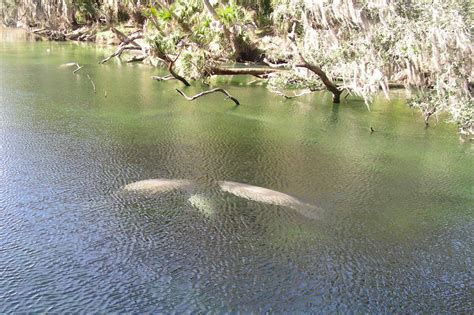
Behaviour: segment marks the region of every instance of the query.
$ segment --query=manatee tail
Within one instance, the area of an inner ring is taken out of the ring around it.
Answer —
[[[309,219],[315,220],[319,220],[320,219],[323,212],[324,211],[320,208],[316,206],[309,204],[304,203],[300,203],[298,204],[292,205],[291,208],[293,209],[299,214]]]

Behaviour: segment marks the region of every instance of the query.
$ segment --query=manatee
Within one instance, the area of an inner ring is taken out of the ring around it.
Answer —
[[[193,194],[188,200],[189,203],[194,207],[201,213],[206,216],[209,217],[215,214],[215,209],[213,205],[210,200],[206,197],[202,195],[198,194]]]
[[[292,208],[302,215],[309,218],[314,219],[319,218],[320,209],[312,205],[304,203],[293,197],[284,193],[261,187],[241,183],[228,181],[221,181],[217,183],[223,191],[227,192],[239,197],[263,203]]]
[[[122,191],[129,192],[137,193],[154,194],[167,192],[178,189],[184,189],[191,186],[192,182],[188,180],[174,179],[148,179],[131,183],[126,185],[122,187]]]

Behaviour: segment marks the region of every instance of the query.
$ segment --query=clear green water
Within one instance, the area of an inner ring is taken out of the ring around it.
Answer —
[[[460,143],[454,126],[441,123],[426,130],[418,114],[407,109],[402,99],[378,100],[369,113],[362,102],[354,100],[336,106],[330,103],[330,95],[318,94],[287,101],[260,87],[242,87],[237,80],[221,84],[242,101],[239,108],[217,94],[188,103],[175,92],[178,82],[155,82],[149,78],[160,71],[143,65],[96,64],[106,53],[102,48],[69,43],[22,42],[14,32],[2,32],[0,46],[0,312],[216,312],[266,312],[473,313],[472,276],[474,185],[474,148],[472,143]],[[287,207],[265,204],[241,198],[218,190],[216,182],[222,180],[241,182],[283,192],[320,209],[317,219],[310,219]],[[120,186],[149,178],[185,178],[196,182],[195,192],[178,191],[155,195],[121,195]],[[86,66],[76,75],[58,65],[74,61]],[[188,200],[192,193],[210,211],[204,211]],[[95,95],[86,74],[90,75],[98,88]],[[190,95],[202,89],[198,86],[186,90]],[[377,131],[370,135],[370,125]]]

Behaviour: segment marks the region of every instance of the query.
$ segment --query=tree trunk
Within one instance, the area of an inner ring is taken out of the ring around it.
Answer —
[[[210,73],[212,75],[250,75],[259,77],[262,76],[266,76],[266,75],[280,71],[285,71],[285,69],[269,68],[231,68],[221,67],[215,66],[217,67],[212,67]]]
[[[314,73],[319,76],[319,77],[325,86],[333,95],[333,102],[336,103],[340,103],[340,96],[342,92],[327,76],[325,72],[318,66],[304,61],[304,64],[300,65],[296,65],[299,67],[303,67],[306,68]]]

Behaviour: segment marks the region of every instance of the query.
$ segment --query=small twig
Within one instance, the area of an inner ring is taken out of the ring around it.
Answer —
[[[199,93],[191,97],[187,96],[185,93],[178,89],[176,89],[179,94],[180,94],[189,101],[192,101],[196,99],[205,95],[217,92],[220,92],[226,95],[226,98],[228,98],[232,100],[236,105],[240,105],[239,101],[229,93],[225,90],[221,88],[215,88],[210,90]]]
[[[96,92],[96,87],[92,79],[88,73],[87,76],[91,83],[94,91],[95,94]]]

